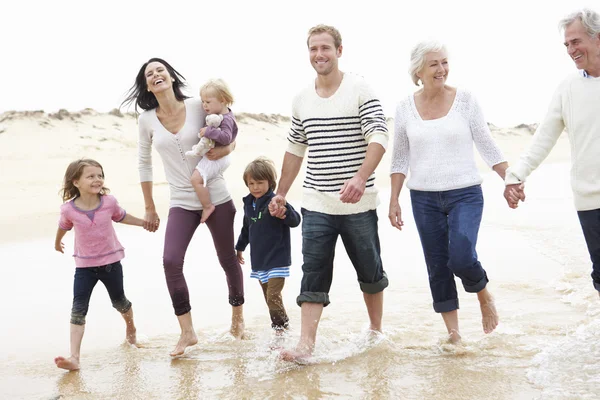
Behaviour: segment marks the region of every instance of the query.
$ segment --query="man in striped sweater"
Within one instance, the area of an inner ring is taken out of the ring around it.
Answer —
[[[376,209],[378,203],[374,172],[385,152],[388,140],[387,125],[380,102],[371,89],[361,77],[338,70],[338,59],[342,54],[341,34],[332,26],[318,25],[309,30],[307,42],[311,64],[317,73],[315,81],[297,95],[293,101],[292,124],[288,137],[289,142],[277,191],[269,207],[272,214],[283,218],[285,210],[285,196],[300,170],[305,153],[308,148],[307,168],[303,186],[302,214],[303,256],[303,278],[297,302],[301,307],[301,339],[294,350],[284,350],[281,355],[284,360],[295,361],[311,356],[315,345],[317,328],[324,307],[330,303],[328,295],[332,280],[335,243],[340,235],[355,270],[368,312],[372,331],[381,331],[383,291],[389,284],[381,262]]]

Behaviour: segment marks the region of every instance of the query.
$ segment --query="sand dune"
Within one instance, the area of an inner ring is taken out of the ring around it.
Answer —
[[[52,113],[41,111],[9,111],[0,115],[0,180],[3,190],[0,220],[4,228],[0,234],[0,242],[29,239],[33,237],[53,237],[61,201],[58,194],[65,168],[71,160],[81,157],[88,157],[96,159],[103,164],[107,178],[106,183],[123,206],[133,215],[143,216],[143,203],[138,179],[137,164],[137,120],[133,113],[122,113],[116,109],[107,113],[100,113],[92,109],[85,109],[78,112],[62,110]],[[280,169],[287,142],[286,136],[289,125],[289,117],[278,115],[238,113],[237,117],[240,128],[232,165],[225,173],[231,193],[238,206],[246,192],[241,175],[246,164],[256,157],[262,155],[272,158]],[[528,144],[536,125],[523,124],[513,128],[499,128],[490,124],[491,131],[510,162],[516,160],[520,153]],[[153,160],[155,167],[155,198],[160,214],[165,216],[168,205],[168,186],[165,180],[159,155],[155,154]],[[569,159],[569,147],[564,134],[550,157],[550,161],[563,161]],[[377,171],[379,187],[389,186],[388,172],[391,155],[388,151]],[[301,180],[297,179],[289,195],[290,199],[299,199],[301,195]],[[478,157],[478,163],[482,170],[487,170],[485,165]],[[393,119],[387,122],[393,132]],[[388,199],[382,199],[383,205]]]

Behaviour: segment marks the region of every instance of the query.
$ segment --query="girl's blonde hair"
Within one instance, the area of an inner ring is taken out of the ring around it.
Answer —
[[[73,182],[81,178],[83,171],[86,166],[99,167],[102,171],[102,175],[104,176],[103,167],[97,161],[90,159],[80,159],[70,163],[65,173],[63,181],[63,186],[60,192],[63,202],[65,202],[80,195],[79,189],[75,186]],[[100,192],[100,195],[108,194],[110,190],[103,186]]]
[[[233,105],[234,99],[229,88],[225,82],[221,79],[211,79],[203,85],[200,89],[200,95],[212,95],[216,97],[228,106]]]
[[[244,182],[248,187],[248,180],[253,179],[259,181],[264,180],[268,181],[270,190],[275,190],[276,186],[277,173],[276,172],[275,166],[273,161],[265,157],[259,157],[248,164],[244,171],[243,178]]]

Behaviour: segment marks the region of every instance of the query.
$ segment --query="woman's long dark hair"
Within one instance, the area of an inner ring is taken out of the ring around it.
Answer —
[[[146,111],[158,107],[158,102],[154,94],[148,91],[145,74],[145,70],[148,65],[153,62],[158,62],[165,66],[169,74],[174,80],[172,85],[175,96],[178,101],[182,101],[190,97],[183,94],[182,90],[186,85],[184,77],[168,63],[164,60],[160,58],[151,58],[142,65],[136,77],[135,82],[128,92],[125,99],[121,104],[120,109],[124,106],[128,106],[135,102],[135,111],[138,112],[138,107]]]

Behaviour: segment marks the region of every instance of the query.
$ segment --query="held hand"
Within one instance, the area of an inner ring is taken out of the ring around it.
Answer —
[[[404,225],[401,215],[401,208],[398,202],[396,201],[391,201],[390,203],[389,210],[389,214],[388,216],[390,220],[391,225],[399,230],[402,230],[402,226]]]
[[[199,139],[200,138],[204,137],[205,133],[207,128],[205,127],[203,127],[198,134]]]
[[[509,207],[515,209],[518,207],[518,202],[520,201],[524,202],[526,197],[524,190],[524,183],[519,183],[521,184],[516,184],[506,185],[504,192],[504,196],[506,200]]]
[[[55,249],[56,251],[64,254],[64,244],[61,242],[56,242],[55,245]]]
[[[156,211],[147,211],[144,216],[144,221],[143,228],[148,231],[150,232],[154,232],[158,230],[160,223],[160,219]]]
[[[238,250],[237,253],[237,259],[239,263],[239,264],[243,265],[245,262],[244,258],[243,257],[243,252]]]
[[[282,195],[275,195],[271,200],[268,207],[271,216],[276,217],[281,219],[285,218],[286,211],[286,207],[285,207],[287,203],[285,199]]]
[[[342,188],[339,193],[340,195],[340,200],[344,203],[351,203],[353,204],[359,202],[363,195],[365,190],[366,185],[366,181],[356,174],[354,177],[349,180],[345,182]]]

